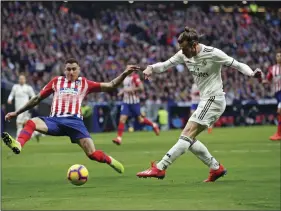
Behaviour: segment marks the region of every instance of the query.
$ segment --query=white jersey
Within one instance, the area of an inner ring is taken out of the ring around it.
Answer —
[[[26,84],[22,85],[18,84],[15,84],[12,88],[12,90],[8,98],[8,101],[13,101],[11,100],[15,99],[15,109],[17,110],[19,109],[28,102],[30,98],[34,97],[35,95],[34,91],[32,87]]]
[[[220,96],[225,94],[223,91],[223,83],[221,77],[221,71],[222,65],[231,66],[235,60],[233,58],[228,56],[222,51],[216,48],[210,46],[206,46],[200,43],[201,50],[196,56],[191,58],[187,58],[182,52],[182,49],[178,52],[168,60],[162,63],[158,63],[151,65],[153,69],[156,68],[162,72],[166,70],[171,67],[181,63],[185,63],[187,67],[192,74],[195,82],[200,92],[200,99],[207,98],[214,96]]]
[[[200,96],[199,95],[200,93],[198,88],[196,84],[194,84],[196,83],[192,84],[191,91],[191,100],[192,104],[198,104],[200,100]]]

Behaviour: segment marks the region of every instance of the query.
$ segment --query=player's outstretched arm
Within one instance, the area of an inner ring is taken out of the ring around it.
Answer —
[[[37,105],[44,99],[40,94],[39,92],[39,94],[29,100],[23,107],[18,110],[17,111],[8,113],[5,117],[5,120],[9,120],[8,121],[13,118],[26,111],[29,110]]]
[[[31,109],[37,105],[44,99],[41,95],[40,92],[39,94],[30,99],[22,108],[17,111],[16,110],[17,115],[18,115],[26,111]]]
[[[170,68],[179,64],[184,63],[184,61],[182,55],[182,51],[179,51],[173,56],[169,59],[163,62],[159,62],[152,65],[148,65],[146,69],[143,71],[144,77],[145,79],[149,79],[153,73],[160,73],[164,72]]]
[[[55,77],[57,78],[52,79],[41,91],[39,94],[33,97],[21,108],[17,111],[8,113],[5,117],[5,119],[6,121],[11,119],[28,110],[29,110],[37,105],[44,99],[54,92],[53,88],[53,84],[57,79],[59,77]]]
[[[133,72],[136,71],[140,71],[141,69],[140,67],[133,65],[128,65],[124,72],[110,82],[102,83],[100,83],[101,91],[104,92],[108,92],[113,90],[117,88],[123,82],[125,78]]]
[[[215,49],[213,52],[213,57],[214,61],[221,64],[226,66],[231,67],[238,70],[239,71],[243,74],[248,76],[257,78],[260,81],[258,82],[262,82],[263,78],[263,74],[261,70],[258,68],[253,71],[248,65],[241,62],[239,62],[233,58],[229,56],[222,51],[218,49]]]

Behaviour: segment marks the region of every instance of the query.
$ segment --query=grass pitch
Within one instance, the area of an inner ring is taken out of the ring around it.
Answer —
[[[102,150],[124,163],[125,173],[120,175],[104,164],[100,164],[88,159],[77,145],[71,144],[67,137],[42,137],[40,144],[33,140],[29,141],[20,155],[12,155],[7,147],[2,144],[2,210],[9,210],[119,210],[124,209],[137,210],[157,210],[161,209],[180,210],[194,210],[198,209],[221,210],[280,210],[280,142],[273,142],[268,140],[268,136],[275,132],[275,127],[248,127],[246,128],[230,128],[214,129],[211,135],[205,132],[198,138],[208,147],[210,151],[228,170],[228,174],[214,183],[205,183],[201,182],[208,177],[208,168],[190,152],[187,153],[177,160],[168,170],[165,180],[149,179],[140,179],[135,176],[137,172],[147,169],[151,160],[159,160],[177,140],[181,131],[174,131],[162,132],[158,138],[151,132],[143,132],[125,133],[122,146],[112,145],[111,139],[115,137],[115,133],[92,134],[97,148]],[[85,165],[89,171],[89,180],[85,185],[78,187],[72,185],[67,181],[66,174],[68,167],[77,163]]]

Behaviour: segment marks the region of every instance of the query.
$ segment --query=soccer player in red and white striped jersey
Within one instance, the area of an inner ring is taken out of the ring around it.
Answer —
[[[144,117],[141,115],[140,106],[140,99],[138,95],[138,92],[145,90],[144,89],[143,83],[141,81],[138,75],[139,74],[133,73],[132,75],[127,77],[123,82],[123,89],[117,94],[119,95],[123,95],[123,103],[121,107],[121,113],[118,128],[118,133],[116,138],[112,140],[114,144],[120,145],[122,141],[122,137],[127,119],[130,116],[136,117],[138,119],[139,123],[147,125],[152,126],[154,131],[156,135],[159,135],[159,128],[157,124]]]
[[[270,140],[275,141],[280,141],[281,139],[281,49],[279,49],[276,54],[276,61],[277,63],[269,68],[267,76],[267,79],[263,81],[263,83],[267,83],[271,82],[272,84],[272,88],[275,94],[275,96],[277,100],[278,105],[277,108],[277,114],[278,124],[277,131],[274,135],[270,136]]]
[[[134,71],[140,70],[140,67],[129,65],[121,75],[107,83],[100,83],[88,80],[83,77],[79,77],[80,71],[80,67],[77,60],[70,58],[65,63],[65,76],[60,76],[53,79],[43,88],[39,94],[30,100],[21,108],[14,112],[9,113],[4,117],[7,121],[34,107],[47,97],[52,94],[54,95],[51,109],[51,113],[49,117],[36,117],[28,120],[16,140],[7,133],[6,132],[2,133],[2,138],[4,142],[14,153],[19,154],[25,143],[30,139],[33,132],[36,131],[49,135],[58,136],[66,136],[70,137],[72,143],[77,143],[84,151],[88,157],[92,160],[110,165],[113,169],[120,173],[124,173],[124,168],[122,164],[113,158],[107,155],[102,150],[96,150],[92,139],[83,122],[81,112],[81,105],[84,98],[87,94],[94,92],[108,92],[118,87],[123,81],[127,77]]]

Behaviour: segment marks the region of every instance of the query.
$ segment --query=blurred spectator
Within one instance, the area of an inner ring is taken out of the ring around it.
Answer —
[[[161,130],[168,130],[169,128],[169,123],[168,118],[169,118],[168,114],[169,115],[167,110],[163,108],[165,107],[161,106],[160,107],[158,111],[158,120]]]
[[[91,119],[93,111],[93,107],[89,105],[87,101],[82,101],[81,111],[83,116],[83,121],[88,130],[91,130],[91,125],[92,119]]]

